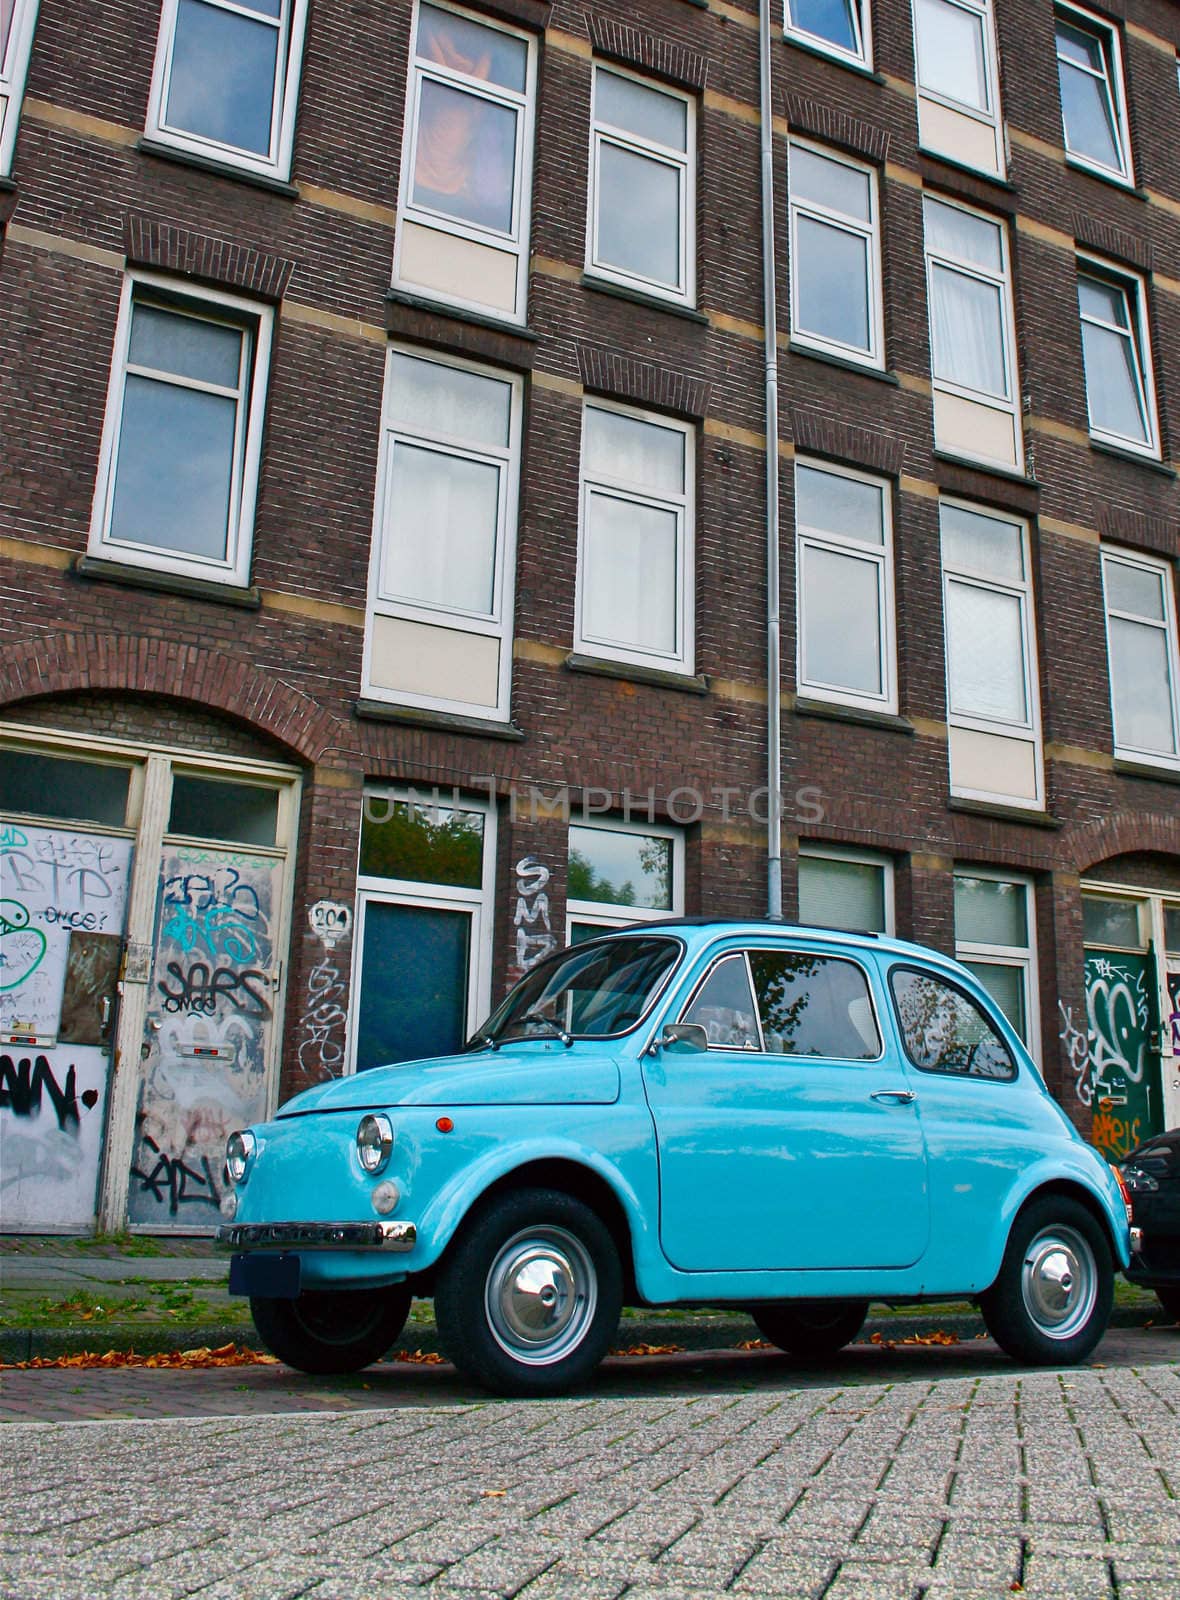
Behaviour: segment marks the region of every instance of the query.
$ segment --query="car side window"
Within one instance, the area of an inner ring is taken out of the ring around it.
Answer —
[[[751,951],[750,961],[765,1050],[772,1053],[851,1060],[875,1060],[881,1055],[881,1042],[864,970],[851,961],[796,951],[764,951]]]
[[[923,1071],[1004,1081],[1014,1080],[1018,1072],[1010,1050],[979,1006],[964,992],[932,974],[908,968],[894,968],[890,980],[903,1039],[911,1060]]]
[[[704,1026],[711,1048],[757,1050],[761,1048],[757,1019],[745,955],[738,953],[724,957],[714,966],[694,996],[680,1021]]]

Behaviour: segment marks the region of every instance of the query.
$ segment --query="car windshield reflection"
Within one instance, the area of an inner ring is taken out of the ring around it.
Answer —
[[[497,1046],[511,1040],[553,1038],[567,1040],[616,1036],[631,1030],[645,1016],[681,954],[681,942],[672,938],[640,935],[585,943],[537,965],[515,988],[485,1026],[472,1038],[471,1049]]]

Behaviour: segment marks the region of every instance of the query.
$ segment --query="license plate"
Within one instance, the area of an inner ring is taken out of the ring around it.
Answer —
[[[231,1258],[228,1288],[229,1294],[268,1299],[295,1299],[301,1293],[301,1257],[297,1254],[273,1253],[237,1253]]]

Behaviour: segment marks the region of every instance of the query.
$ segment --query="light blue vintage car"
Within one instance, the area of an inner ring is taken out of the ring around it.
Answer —
[[[745,1307],[767,1339],[798,1356],[830,1355],[857,1335],[870,1302],[975,1297],[996,1340],[1019,1361],[1060,1366],[1084,1359],[1105,1331],[1116,1269],[1128,1264],[1128,1207],[1113,1170],[1072,1129],[1018,1038],[968,971],[934,952],[886,938],[756,922],[686,921],[644,925],[588,941],[543,962],[521,981],[462,1055],[364,1071],[297,1095],[272,1121],[232,1135],[226,1157],[233,1188],[220,1241],[233,1251],[230,1292],[248,1295],[261,1339],[282,1360],[309,1372],[354,1371],[382,1357],[402,1330],[412,1295],[433,1295],[441,1344],[461,1370],[494,1390],[515,1394],[555,1393],[585,1381],[613,1342],[623,1304]]]

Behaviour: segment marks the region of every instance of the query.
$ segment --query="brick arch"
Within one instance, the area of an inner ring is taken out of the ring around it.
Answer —
[[[1134,853],[1156,853],[1180,857],[1180,817],[1148,812],[1118,812],[1112,816],[1073,827],[1061,838],[1060,858],[1081,873],[1111,857]]]
[[[158,696],[201,704],[267,735],[305,762],[316,763],[329,750],[354,743],[345,725],[306,694],[274,675],[219,652],[172,641],[125,634],[62,632],[35,637],[0,649],[0,707],[10,707],[24,700],[85,691],[124,692]]]

